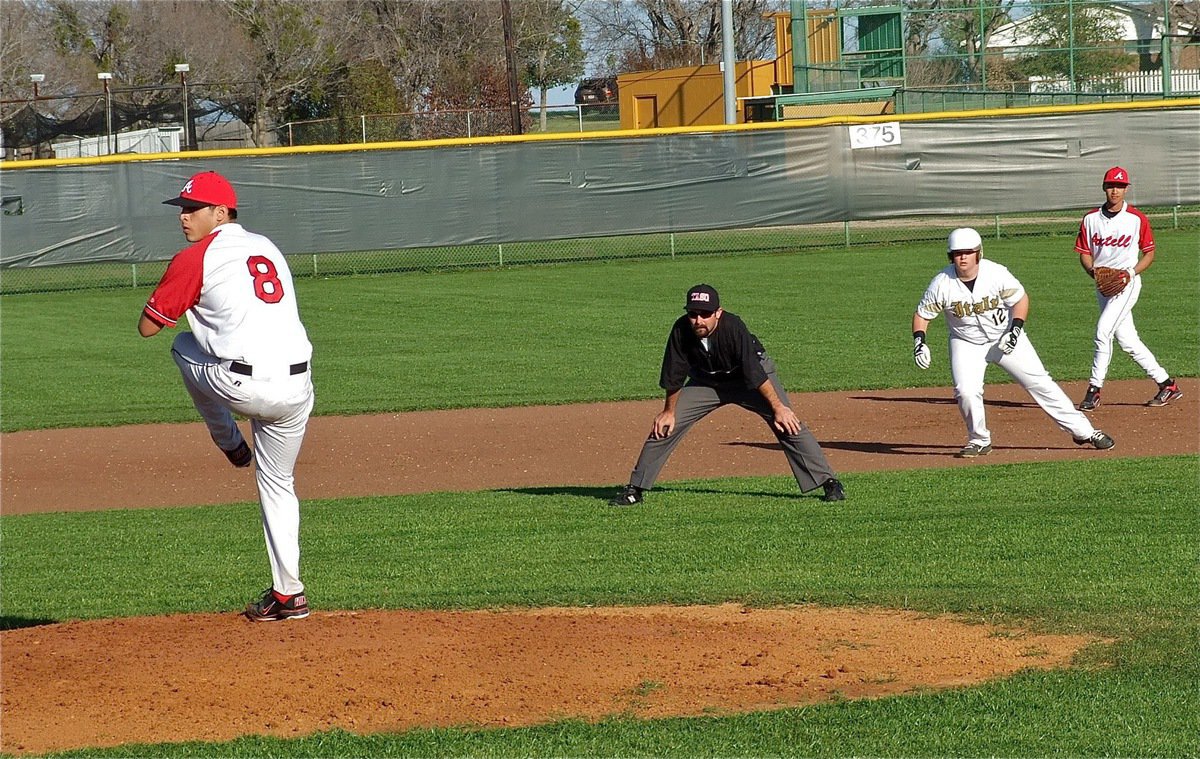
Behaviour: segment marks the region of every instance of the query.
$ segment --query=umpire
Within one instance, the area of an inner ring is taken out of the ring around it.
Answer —
[[[722,310],[717,292],[711,285],[699,284],[688,290],[685,303],[686,314],[675,321],[668,337],[659,384],[666,392],[664,407],[654,418],[653,427],[626,486],[609,502],[614,506],[630,506],[643,502],[643,491],[651,489],[667,459],[691,426],[723,405],[736,404],[761,416],[770,426],[781,445],[802,492],[824,487],[823,501],[844,501],[845,495],[815,437],[796,416],[777,377],[774,364],[759,340],[736,314]]]

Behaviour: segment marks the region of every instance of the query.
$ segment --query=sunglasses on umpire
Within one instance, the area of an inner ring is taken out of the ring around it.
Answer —
[[[706,319],[711,317],[716,312],[711,310],[702,311],[696,310],[687,310],[687,317],[690,319]]]

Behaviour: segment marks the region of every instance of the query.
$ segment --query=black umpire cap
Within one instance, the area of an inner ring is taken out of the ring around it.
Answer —
[[[717,311],[720,307],[719,296],[715,288],[707,284],[699,284],[688,290],[684,309],[690,311]]]

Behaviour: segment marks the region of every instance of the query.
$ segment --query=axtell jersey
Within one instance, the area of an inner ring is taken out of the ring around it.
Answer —
[[[1086,215],[1082,220],[1075,246],[1076,253],[1093,255],[1093,266],[1123,269],[1131,269],[1137,265],[1140,251],[1154,251],[1155,245],[1149,221],[1143,213],[1124,202],[1121,210],[1109,216],[1101,207]]]

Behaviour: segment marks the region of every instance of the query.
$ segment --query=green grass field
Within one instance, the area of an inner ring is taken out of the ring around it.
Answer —
[[[1197,563],[1200,456],[1149,458],[1098,457],[1077,462],[978,466],[845,476],[851,499],[834,505],[796,496],[790,477],[668,482],[647,508],[616,511],[603,505],[614,484],[304,502],[305,575],[316,608],[483,608],[545,605],[739,602],[754,605],[799,603],[904,608],[1059,632],[1088,632],[1117,639],[1086,651],[1069,671],[1033,672],[977,687],[736,717],[563,723],[510,730],[441,729],[362,737],[339,731],[291,741],[264,739],[73,752],[75,756],[1200,756],[1200,635]],[[919,294],[946,258],[939,245],[885,248],[301,280],[301,309],[316,349],[317,410],[325,414],[654,397],[663,341],[687,287],[702,280],[717,285],[728,308],[744,316],[775,357],[787,388],[793,391],[948,385],[946,361],[923,373],[911,364],[909,321]],[[214,507],[0,516],[0,625],[8,628],[71,619],[238,609],[259,586],[265,567],[256,503]],[[195,420],[169,355],[169,337],[139,339],[135,327],[146,290],[0,297],[0,408],[4,430]],[[1057,380],[1082,379],[1089,369],[1095,304],[1067,237],[986,242],[985,254],[1011,267],[1032,295],[1029,334]],[[1200,348],[1195,232],[1159,233],[1160,252],[1137,310],[1139,331],[1164,364],[1179,375],[1195,376]],[[1110,378],[1138,377],[1137,366],[1118,355]],[[945,344],[944,326],[934,325],[935,357]]]
[[[790,477],[670,482],[646,509],[616,511],[603,505],[610,488],[553,488],[305,502],[303,538],[307,581],[317,608],[480,608],[594,604],[705,603],[864,605],[958,614],[970,620],[1114,637],[1116,644],[1090,648],[1069,671],[1035,672],[978,687],[857,703],[836,703],[750,716],[646,721],[615,719],[596,726],[575,722],[515,730],[422,730],[399,735],[360,737],[338,732],[301,740],[245,739],[231,743],[75,753],[88,756],[784,756],[1194,756],[1200,700],[1195,547],[1200,541],[1195,514],[1197,457],[1114,459],[846,475],[852,499],[835,505],[796,497]],[[66,619],[238,609],[261,578],[263,561],[256,503],[216,507],[5,517],[2,601],[6,626]]]
[[[493,270],[306,279],[297,281],[302,314],[315,347],[314,368],[318,415],[461,407],[567,403],[655,397],[665,335],[688,287],[703,280],[717,286],[728,309],[742,315],[776,360],[786,387],[793,391],[949,385],[945,359],[923,373],[910,361],[911,314],[927,283],[946,260],[940,244],[865,249],[559,265]],[[169,356],[171,331],[146,341],[136,334],[137,317],[153,285],[140,289],[0,297],[0,422],[3,430],[190,421],[196,419]],[[1096,307],[1090,284],[1079,268],[1070,237],[987,241],[985,254],[1009,266],[1025,284],[1032,301],[1028,330],[1048,369],[1060,381],[1086,379],[1090,366]],[[1194,377],[1200,352],[1200,275],[1194,230],[1158,234],[1160,251],[1135,312],[1141,336],[1171,372]],[[1135,363],[1118,354],[1109,373],[1112,379],[1143,377]],[[930,334],[936,357],[944,358],[945,328],[936,322]],[[988,381],[1008,381],[1007,375],[993,369]]]

